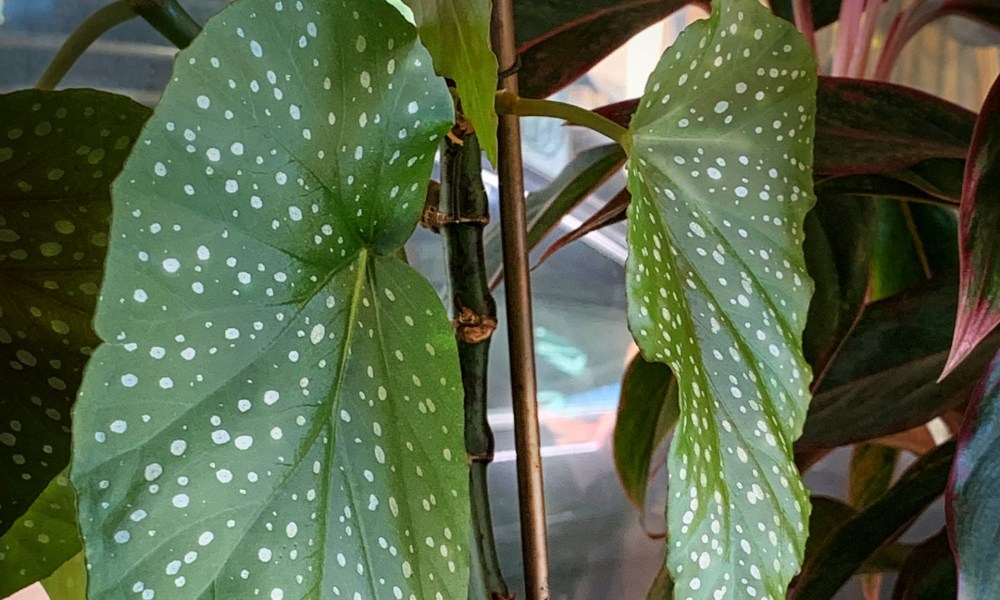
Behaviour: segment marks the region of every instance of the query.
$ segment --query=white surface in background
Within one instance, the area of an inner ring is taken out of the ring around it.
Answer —
[[[7,600],[48,600],[48,597],[41,585],[37,583],[16,593],[8,598]]]

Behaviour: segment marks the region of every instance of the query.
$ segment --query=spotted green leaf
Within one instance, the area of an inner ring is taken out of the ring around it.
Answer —
[[[222,11],[178,60],[173,79],[113,190],[114,218],[105,279],[95,323],[102,340],[86,372],[76,412],[72,477],[79,499],[91,598],[221,598],[418,600],[462,597],[466,589],[468,496],[463,445],[462,398],[455,343],[443,308],[428,282],[395,256],[418,222],[436,147],[453,120],[452,100],[411,27],[392,6],[381,2],[240,0]]]
[[[427,47],[433,59],[437,73],[454,81],[462,103],[462,110],[475,129],[482,148],[491,162],[497,163],[497,117],[494,106],[494,99],[497,86],[498,62],[490,47],[491,0],[402,0],[412,10],[422,43]]]
[[[627,265],[630,327],[646,359],[668,363],[678,380],[681,414],[669,454],[668,563],[679,598],[783,598],[788,581],[800,569],[810,504],[792,459],[792,442],[800,434],[809,398],[810,369],[802,354],[801,338],[812,287],[803,259],[803,219],[813,204],[811,169],[816,80],[814,60],[801,36],[753,0],[723,0],[715,4],[710,18],[690,26],[666,53],[652,75],[630,126],[629,189],[634,199],[628,211],[630,255]]]
[[[86,600],[86,564],[83,552],[79,552],[67,561],[48,577],[41,581],[49,600]]]
[[[4,597],[41,579],[50,576],[65,562],[80,552],[81,548],[74,503],[76,496],[64,471],[55,477],[31,506],[0,539],[0,595]]]
[[[0,96],[0,114],[4,115],[0,131],[0,386],[0,535],[7,531],[70,460],[70,412],[86,362],[97,340],[91,326],[107,246],[111,180],[119,171],[150,110],[124,97],[88,90],[55,92],[25,91]]]

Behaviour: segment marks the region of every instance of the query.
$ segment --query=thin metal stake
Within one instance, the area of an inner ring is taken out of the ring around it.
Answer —
[[[544,493],[533,338],[529,254],[526,238],[526,219],[519,121],[517,115],[500,115],[498,133],[499,148],[498,167],[500,198],[501,233],[505,279],[505,293],[517,459],[518,488],[526,600],[550,600],[548,577],[549,573]],[[492,43],[501,67],[500,87],[518,93],[517,61],[512,0],[493,0]]]

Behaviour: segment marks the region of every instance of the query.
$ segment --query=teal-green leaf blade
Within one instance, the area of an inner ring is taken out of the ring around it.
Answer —
[[[242,0],[222,11],[178,60],[174,78],[113,190],[115,217],[96,329],[104,342],[91,359],[78,401],[72,477],[78,491],[91,597],[216,597],[315,598],[360,597],[376,599],[461,597],[467,589],[468,493],[462,434],[462,395],[454,339],[440,302],[428,282],[394,256],[418,222],[435,150],[454,119],[451,98],[411,26],[386,3]]]
[[[412,11],[422,42],[428,49],[434,61],[435,70],[442,76],[454,80],[462,105],[462,111],[474,127],[483,150],[491,162],[497,164],[497,131],[498,119],[493,104],[498,81],[498,62],[490,46],[491,0],[402,0]]]
[[[92,90],[49,92],[28,90],[0,96],[0,114],[5,115],[0,130],[0,381],[4,391],[0,395],[0,527],[0,536],[24,513],[52,479],[68,466],[70,449],[70,415],[84,367],[97,341],[91,325],[101,279],[108,238],[111,181],[119,172],[150,110],[125,97]]]
[[[627,266],[630,326],[646,359],[668,363],[679,380],[681,415],[669,456],[668,563],[680,597],[781,598],[802,560],[809,510],[808,497],[792,460],[791,442],[800,434],[809,396],[810,369],[802,354],[801,338],[812,288],[802,256],[803,219],[814,203],[811,172],[816,80],[814,60],[801,36],[754,1],[717,2],[710,18],[690,26],[666,53],[651,77],[630,127],[629,187],[633,200],[628,213],[630,254]]]
[[[946,489],[945,503],[948,531],[955,557],[958,581],[958,600],[995,597],[1000,591],[1000,579],[995,562],[997,540],[1000,539],[1000,525],[996,517],[1000,499],[996,493],[998,478],[996,458],[1000,449],[998,430],[1000,410],[1000,354],[996,354],[971,398],[958,438],[956,454]]]

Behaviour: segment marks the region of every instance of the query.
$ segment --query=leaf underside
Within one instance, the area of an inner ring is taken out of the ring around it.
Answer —
[[[653,73],[630,127],[629,189],[634,197],[628,213],[630,254],[627,266],[630,326],[646,359],[669,363],[679,382],[681,414],[669,457],[668,562],[678,597],[783,598],[788,581],[798,571],[806,537],[809,501],[792,459],[791,443],[800,433],[809,397],[810,369],[802,355],[801,338],[812,288],[802,256],[803,219],[814,203],[811,171],[816,75],[809,48],[795,31],[752,0],[717,3],[710,19],[694,24],[680,36]]]
[[[127,98],[90,90],[43,92],[30,90],[0,96],[0,114],[5,115],[0,130],[0,385],[0,527],[1,536],[70,462],[70,414],[85,364],[98,340],[91,327],[107,247],[111,180],[119,172],[150,110]],[[30,555],[8,555],[0,560],[0,571],[13,568],[4,561],[35,562]],[[44,523],[34,535],[45,534]]]
[[[454,118],[451,99],[414,32],[394,8],[384,3],[243,0],[222,11],[178,60],[174,78],[113,190],[115,218],[95,328],[106,343],[96,350],[85,376],[76,412],[72,479],[80,494],[80,516],[89,566],[89,595],[102,598],[430,599],[459,597],[466,592],[468,499],[461,410],[462,396],[454,341],[443,308],[426,280],[393,256],[411,234],[419,218],[436,146]]]
[[[1000,359],[994,358],[978,388],[973,395],[959,436],[956,455],[946,493],[946,511],[949,531],[958,571],[959,600],[997,597],[1000,592],[1000,578],[996,566],[996,549],[1000,536],[1000,523],[996,516],[1000,507],[1000,497],[996,492],[1000,476],[997,466],[997,456],[1000,451],[1000,436],[997,431],[1000,420]]]

